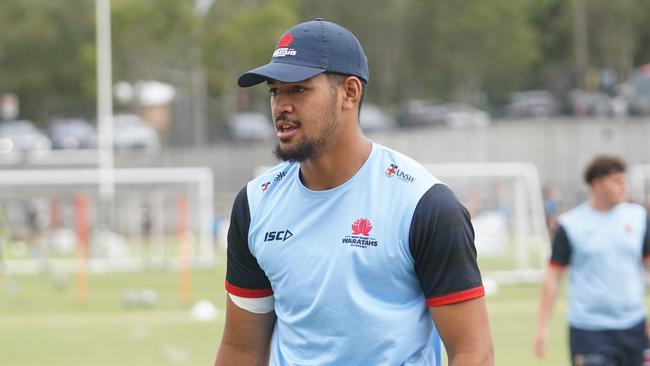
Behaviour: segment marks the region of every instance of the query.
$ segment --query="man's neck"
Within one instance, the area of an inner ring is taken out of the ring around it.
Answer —
[[[593,195],[591,195],[588,201],[588,205],[594,210],[596,211],[603,212],[609,211],[614,208],[617,204],[601,199]]]
[[[321,152],[315,157],[304,161],[300,163],[301,176],[303,184],[308,188],[314,190],[325,190],[334,188],[346,182],[356,174],[368,158],[372,149],[372,144],[360,131],[357,133],[351,133],[346,136],[333,141]]]

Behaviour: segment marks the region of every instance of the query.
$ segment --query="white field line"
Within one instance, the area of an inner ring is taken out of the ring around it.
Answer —
[[[165,311],[137,312],[130,312],[126,311],[120,312],[76,313],[25,314],[0,315],[0,329],[10,327],[77,327],[100,326],[131,325],[137,324],[142,325],[161,325],[172,324],[203,323],[193,319],[189,310]],[[206,323],[214,323],[223,321],[225,312],[220,310],[215,319]]]

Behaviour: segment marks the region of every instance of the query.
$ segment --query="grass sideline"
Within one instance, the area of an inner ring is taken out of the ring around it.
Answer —
[[[33,276],[0,277],[0,342],[3,351],[0,355],[0,364],[10,366],[25,366],[40,365],[61,366],[90,365],[98,366],[119,365],[212,365],[219,342],[224,319],[224,260],[213,270],[192,273],[192,300],[209,299],[220,309],[216,320],[205,322],[194,321],[190,315],[191,304],[182,304],[179,295],[179,274],[175,272],[152,272],[94,275],[89,278],[88,302],[81,303],[75,299],[74,276],[70,276],[68,286],[61,288],[62,278],[45,274]],[[566,306],[564,298],[559,299],[551,328],[551,337],[546,360],[540,362],[531,354],[539,291],[539,286],[502,286],[498,294],[487,299],[496,351],[497,365],[503,366],[526,365],[567,365],[566,334],[563,310]],[[153,309],[126,310],[121,303],[122,295],[127,289],[153,288],[159,295],[159,301]]]

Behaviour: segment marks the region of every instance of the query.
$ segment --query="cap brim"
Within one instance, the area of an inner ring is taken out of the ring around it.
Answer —
[[[256,85],[269,80],[274,80],[287,83],[303,81],[327,71],[325,69],[277,62],[272,62],[247,72],[239,77],[238,84],[241,87],[248,87]]]

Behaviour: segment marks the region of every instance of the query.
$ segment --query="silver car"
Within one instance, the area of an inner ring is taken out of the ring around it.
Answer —
[[[12,121],[0,122],[0,154],[25,153],[39,153],[51,150],[51,142],[49,138],[30,121],[26,120],[16,120]]]
[[[160,150],[160,139],[157,132],[141,118],[137,115],[125,114],[113,116],[113,142],[116,150],[143,150],[149,152],[156,152]]]

